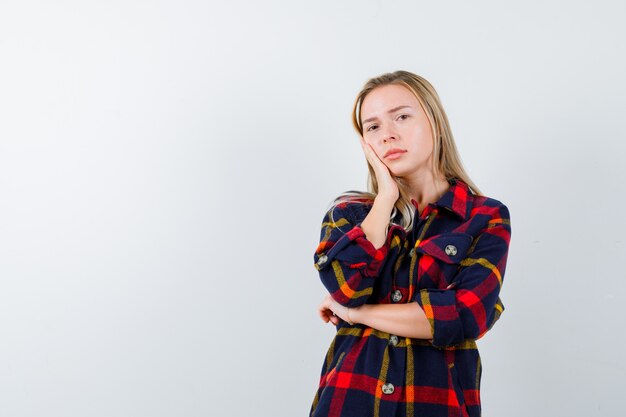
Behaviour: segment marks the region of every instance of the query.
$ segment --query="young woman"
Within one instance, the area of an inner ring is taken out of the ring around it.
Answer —
[[[368,164],[368,192],[349,191],[337,197],[323,218],[320,242],[314,254],[315,266],[328,293],[318,308],[321,319],[336,326],[337,332],[327,352],[322,368],[319,386],[311,407],[310,416],[338,417],[399,416],[481,416],[480,392],[481,362],[476,343],[497,321],[504,309],[499,297],[506,264],[511,232],[509,210],[501,201],[483,195],[469,178],[462,165],[444,109],[433,86],[422,77],[406,71],[397,71],[370,79],[357,97],[353,111],[353,122]]]

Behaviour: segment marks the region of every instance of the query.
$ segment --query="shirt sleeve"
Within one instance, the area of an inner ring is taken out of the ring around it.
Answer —
[[[504,310],[499,294],[505,272],[511,233],[509,209],[502,203],[497,209],[484,230],[475,238],[474,249],[462,261],[449,289],[423,289],[417,292],[414,299],[421,306],[430,322],[433,346],[443,348],[457,344],[466,339],[479,339],[493,326]]]
[[[323,217],[319,244],[314,254],[314,266],[318,270],[322,283],[337,302],[348,307],[356,307],[365,303],[373,293],[373,286],[376,278],[379,274],[389,249],[389,233],[382,247],[376,249],[372,242],[368,240],[360,226],[364,216],[358,215],[353,203],[341,203],[333,210],[329,210]]]

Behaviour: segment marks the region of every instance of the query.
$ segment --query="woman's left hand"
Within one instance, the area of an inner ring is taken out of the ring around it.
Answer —
[[[322,320],[327,323],[330,321],[335,325],[338,325],[340,319],[348,322],[348,308],[340,304],[333,299],[330,294],[327,294],[318,308],[318,312]]]

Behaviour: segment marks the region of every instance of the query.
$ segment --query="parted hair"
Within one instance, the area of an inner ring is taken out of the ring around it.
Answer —
[[[366,96],[377,87],[394,84],[404,86],[414,94],[422,107],[430,123],[433,140],[433,178],[444,177],[448,180],[455,178],[464,181],[475,195],[483,195],[467,174],[464,168],[445,112],[440,99],[434,87],[424,78],[411,72],[399,70],[394,72],[386,73],[368,80],[358,94],[353,107],[352,116],[353,126],[359,135],[363,136],[363,130],[361,116],[361,106]],[[390,216],[390,223],[400,224],[407,231],[412,229],[414,220],[413,216],[414,208],[410,200],[408,186],[405,179],[392,175],[399,187],[399,197],[395,204]],[[367,192],[351,190],[341,194],[333,200],[329,208],[332,217],[333,210],[339,203],[359,200],[373,201],[379,191],[374,169],[367,160],[368,169]]]

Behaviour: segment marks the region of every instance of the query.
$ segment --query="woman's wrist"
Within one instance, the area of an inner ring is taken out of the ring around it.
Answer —
[[[383,207],[386,212],[387,210],[390,214],[393,209],[397,200],[397,198],[389,197],[378,194],[375,198],[374,201],[374,205]]]
[[[347,307],[346,316],[346,320],[348,324],[352,325],[356,324],[351,320],[351,313],[350,315],[351,308]]]
[[[387,241],[389,226],[389,218],[395,204],[390,200],[386,200],[379,196],[377,196],[372,207],[360,224],[366,239],[371,242],[375,249],[379,249],[385,245]]]
[[[363,315],[363,309],[366,308],[366,305],[360,305],[362,306],[351,308],[349,309],[347,315],[348,321],[352,323],[350,324],[355,324],[362,323]]]

